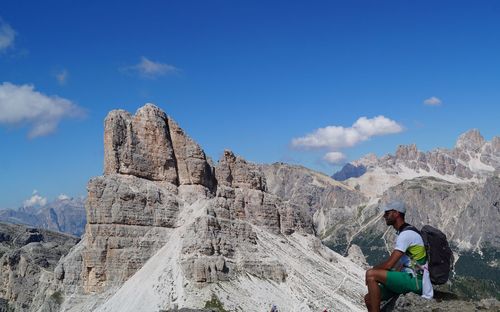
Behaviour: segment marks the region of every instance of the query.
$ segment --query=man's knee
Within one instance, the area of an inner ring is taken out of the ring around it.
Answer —
[[[372,279],[375,275],[375,271],[377,270],[374,269],[368,269],[365,274],[365,281],[367,282]]]
[[[381,282],[385,282],[385,278],[384,277],[387,271],[383,270],[374,269],[370,269],[366,271],[365,280],[367,282],[372,281]]]

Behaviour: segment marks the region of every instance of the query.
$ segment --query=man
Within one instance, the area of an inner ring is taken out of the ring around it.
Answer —
[[[388,259],[381,263],[366,271],[366,284],[368,289],[368,293],[365,297],[365,303],[369,311],[380,311],[380,304],[381,300],[387,300],[398,294],[404,294],[410,292],[416,293],[426,298],[433,298],[432,287],[427,269],[427,260],[425,247],[422,238],[418,232],[409,229],[402,231],[403,228],[409,226],[404,220],[406,208],[403,202],[399,201],[392,201],[382,206],[384,212],[383,216],[387,225],[393,226],[397,233],[397,237],[395,247]]]

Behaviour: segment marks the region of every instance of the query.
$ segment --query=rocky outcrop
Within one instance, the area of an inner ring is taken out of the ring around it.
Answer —
[[[173,119],[168,118],[168,124],[172,141],[178,174],[179,185],[201,185],[213,190],[216,183],[214,176],[213,168],[208,163],[205,154],[201,147],[188,136],[184,132]]]
[[[106,118],[105,123],[104,144],[105,150],[104,173],[109,174],[118,173],[132,175],[143,178],[156,181],[166,181],[178,185],[178,177],[173,148],[167,121],[166,114],[153,105],[147,105],[138,110],[135,116],[131,116],[128,112],[120,110],[110,112]]]
[[[0,296],[4,301],[4,305],[8,307],[8,311],[34,311],[38,309],[38,302],[36,302],[36,295],[47,277],[52,275],[55,267],[62,256],[67,253],[77,242],[78,238],[68,235],[45,230],[25,227],[20,225],[0,223]]]
[[[212,189],[214,185],[213,172],[202,149],[180,129],[176,123],[157,107],[152,104],[148,104],[138,110],[134,116],[123,110],[111,111],[106,118],[104,140],[105,151],[104,172],[107,175],[115,173],[130,175],[154,181],[163,181],[176,185],[199,184]]]
[[[245,188],[263,191],[266,191],[266,183],[264,175],[258,166],[247,162],[240,157],[236,157],[230,150],[225,150],[223,155],[216,169],[216,177],[219,185],[234,188]]]
[[[387,312],[399,312],[422,311],[426,311],[433,312],[431,311],[450,312],[461,311],[465,312],[482,311],[500,311],[500,302],[495,299],[485,299],[477,301],[469,301],[446,297],[446,293],[441,294],[441,296],[445,295],[444,299],[430,300],[425,299],[413,293],[408,293],[408,294],[400,296],[394,303],[382,311]],[[452,296],[454,294],[447,294]]]
[[[183,274],[189,283],[203,285],[230,280],[242,274],[249,274],[283,283],[287,279],[286,267],[280,261],[254,258],[252,254],[256,249],[258,238],[254,227],[279,235],[289,235],[295,232],[313,233],[312,213],[307,208],[297,209],[298,203],[286,202],[268,191],[265,173],[260,166],[250,163],[226,150],[215,168],[209,164],[203,151],[172,119],[155,106],[148,104],[132,115],[120,110],[109,113],[105,123],[105,165],[104,176],[91,179],[88,186],[86,233],[80,247],[58,267],[59,284],[64,285],[82,284],[81,289],[71,288],[82,294],[102,294],[121,285],[144,266],[145,262],[166,245],[172,244],[172,237],[183,228],[179,241],[178,257]],[[81,274],[77,274],[74,263],[78,263],[81,259]]]
[[[366,259],[360,247],[355,244],[352,244],[349,248],[347,253],[347,257],[352,261],[357,264],[361,267],[365,269],[367,269],[370,267],[366,261]]]

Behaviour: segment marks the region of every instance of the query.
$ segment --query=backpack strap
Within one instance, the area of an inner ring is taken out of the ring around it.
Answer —
[[[404,223],[400,228],[398,232],[399,233],[400,233],[407,230],[411,230],[417,233],[421,236],[422,236],[420,231],[415,227],[414,226],[407,223]]]

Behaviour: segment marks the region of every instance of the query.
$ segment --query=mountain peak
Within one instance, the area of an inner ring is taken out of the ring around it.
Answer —
[[[472,129],[468,131],[459,136],[456,143],[455,147],[458,148],[475,151],[479,151],[481,148],[485,143],[486,142],[484,138],[480,133],[478,129]]]

